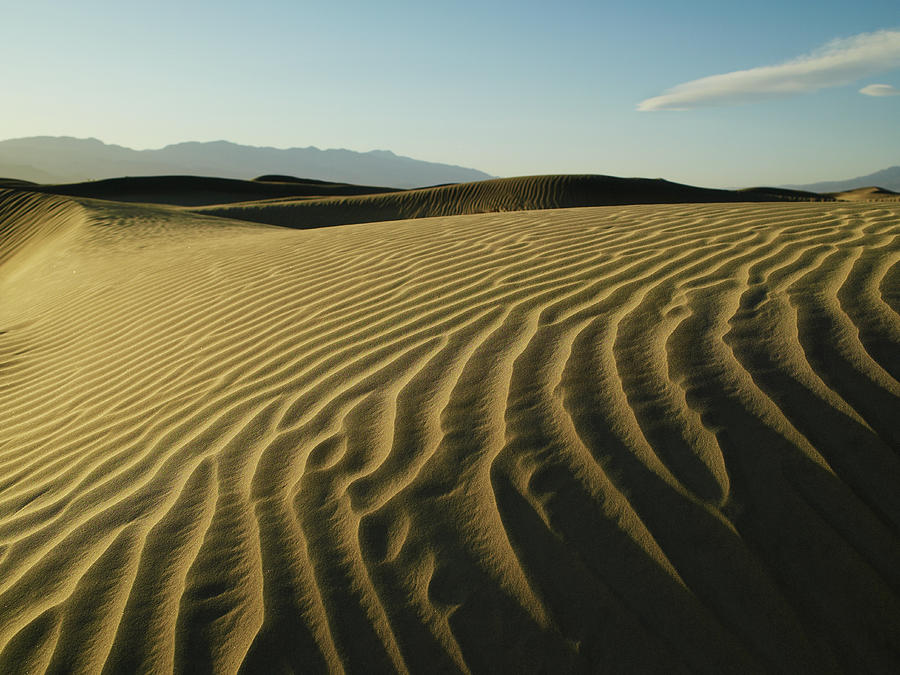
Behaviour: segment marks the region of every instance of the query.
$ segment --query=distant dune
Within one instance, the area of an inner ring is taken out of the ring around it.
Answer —
[[[197,211],[202,213],[276,225],[305,228],[329,225],[455,215],[574,207],[652,203],[686,203],[760,201],[827,200],[832,198],[811,193],[765,188],[737,191],[707,189],[655,179],[584,175],[559,175],[508,178],[390,193],[303,200],[282,199],[206,207]]]
[[[113,673],[162,672],[783,673],[898,672],[900,660],[900,203],[748,201],[762,197],[603,177],[551,177],[402,192],[186,209],[0,189],[0,672]],[[301,230],[216,217],[227,214],[294,225],[406,219]]]
[[[828,195],[840,201],[900,201],[900,193],[895,192],[877,187],[864,187],[856,189],[833,193]]]
[[[189,176],[148,176],[109,179],[77,183],[45,185],[29,184],[0,178],[0,187],[21,188],[36,192],[118,201],[193,206],[257,200],[288,196],[299,197],[338,195],[354,195],[397,191],[393,188],[365,186],[295,178],[288,181],[240,180],[224,178]]]
[[[633,178],[593,175],[555,175],[496,179],[471,183],[441,185],[412,190],[356,185],[278,175],[265,175],[251,181],[193,176],[154,176],[119,178],[70,184],[38,185],[0,179],[0,187],[24,188],[37,192],[119,201],[190,206],[209,206],[200,211],[209,214],[271,224],[305,227],[450,215],[587,206],[651,203],[687,203],[763,201],[831,201],[834,196],[777,188],[753,188],[733,191],[702,188],[656,179]]]

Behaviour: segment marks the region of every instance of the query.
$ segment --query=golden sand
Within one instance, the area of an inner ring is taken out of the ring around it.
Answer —
[[[177,210],[7,191],[0,193],[0,672],[499,672],[772,673],[887,672],[900,666],[900,205],[891,203],[682,204],[618,206],[461,215],[296,231]]]

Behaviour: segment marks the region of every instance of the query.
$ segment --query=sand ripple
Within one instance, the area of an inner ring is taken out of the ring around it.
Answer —
[[[888,672],[900,666],[900,208],[890,203],[639,205],[428,218],[310,230],[288,230],[154,208],[1,193],[0,206],[0,672],[570,672]]]

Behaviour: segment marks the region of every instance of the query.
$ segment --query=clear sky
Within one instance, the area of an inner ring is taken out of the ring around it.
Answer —
[[[802,183],[861,175],[900,163],[900,95],[900,52],[900,0],[757,0],[741,3],[724,0],[467,1],[443,2],[159,0],[155,3],[99,0],[0,0],[0,62],[3,73],[0,139],[46,134],[91,137],[143,150],[186,140],[227,140],[252,145],[391,150],[402,155],[472,167],[502,176],[547,173],[589,173],[657,177],[708,186]]]

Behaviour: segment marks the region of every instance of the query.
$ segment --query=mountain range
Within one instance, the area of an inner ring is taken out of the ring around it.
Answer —
[[[839,192],[866,187],[875,186],[896,192],[900,192],[900,166],[895,166],[863,176],[841,180],[820,182],[811,184],[799,185],[789,185],[784,187],[814,192],[823,193]]]
[[[402,189],[486,180],[494,177],[476,169],[414,159],[383,150],[360,152],[345,149],[293,148],[283,149],[242,145],[227,141],[176,143],[159,149],[139,150],[103,142],[95,138],[81,139],[70,137],[38,136],[0,141],[0,177],[46,184],[71,183],[129,176],[194,175],[238,179],[249,179],[265,174],[280,174],[340,183],[371,185]],[[821,193],[833,193],[873,186],[900,192],[900,166],[894,166],[865,176],[801,185],[786,185],[785,188]]]
[[[153,150],[137,150],[93,139],[41,136],[0,141],[0,176],[42,183],[65,183],[128,176],[171,175],[197,175],[247,179],[263,174],[286,174],[329,181],[400,188],[407,188],[489,179],[490,175],[474,169],[413,159],[385,150],[359,152],[343,149],[322,150],[315,147],[281,149],[241,145],[226,141],[180,143]]]

